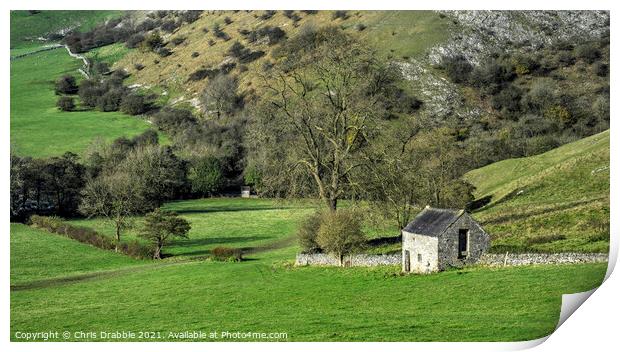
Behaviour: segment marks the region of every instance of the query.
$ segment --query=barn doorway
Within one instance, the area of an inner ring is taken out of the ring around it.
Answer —
[[[404,253],[404,271],[406,272],[410,272],[410,252],[409,250],[405,250]]]
[[[458,257],[459,259],[463,259],[467,257],[468,253],[468,249],[469,231],[468,229],[459,229],[458,238]]]

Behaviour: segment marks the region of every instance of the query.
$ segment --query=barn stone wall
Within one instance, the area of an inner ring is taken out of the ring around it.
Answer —
[[[489,237],[479,225],[476,221],[471,218],[468,214],[465,214],[446,229],[446,231],[440,236],[438,244],[439,252],[438,256],[439,260],[438,266],[439,270],[443,270],[450,266],[457,267],[477,262],[480,257],[489,248]],[[459,229],[469,229],[468,249],[468,253],[466,257],[462,259],[458,259],[458,237]]]
[[[438,239],[435,237],[426,236],[409,233],[403,230],[402,235],[403,246],[402,244],[402,270],[405,271],[406,252],[409,251],[410,267],[410,272],[419,273],[428,273],[438,271]]]
[[[493,254],[485,253],[479,259],[478,264],[488,266],[516,266],[529,265],[552,264],[566,264],[589,263],[599,263],[608,261],[608,253],[524,253],[516,254],[512,253],[504,254]]]
[[[401,263],[401,253],[396,253],[392,254],[377,255],[363,254],[356,254],[345,256],[343,261],[346,266],[369,266],[392,265],[397,265]],[[332,255],[324,253],[314,253],[310,254],[302,253],[297,255],[295,265],[299,265],[303,266],[307,265],[330,266],[339,266],[340,264],[337,258]]]

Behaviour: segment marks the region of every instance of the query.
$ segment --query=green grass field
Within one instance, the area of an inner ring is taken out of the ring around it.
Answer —
[[[606,269],[606,264],[565,265],[494,269],[473,267],[426,276],[400,276],[398,267],[348,268],[292,267],[291,263],[299,249],[294,241],[283,241],[294,232],[298,220],[314,208],[306,203],[284,203],[262,199],[209,199],[169,203],[166,208],[176,210],[193,222],[189,240],[177,241],[169,250],[181,258],[153,263],[128,259],[22,225],[13,225],[11,229],[11,331],[13,341],[15,331],[113,331],[122,330],[159,332],[165,341],[168,333],[188,330],[229,331],[286,332],[290,341],[512,341],[539,338],[553,331],[559,315],[561,294],[588,290],[600,284]],[[190,258],[218,245],[245,248],[263,248],[247,255],[247,260],[240,263],[197,261]]]
[[[609,138],[609,130],[601,133],[560,147],[539,155],[525,158],[504,160],[470,172],[465,177],[477,187],[476,198],[491,197],[491,202],[473,215],[482,222],[487,231],[492,234],[493,244],[497,249],[521,250],[606,252],[609,250],[609,155],[610,151]],[[567,238],[528,245],[526,241],[552,235],[562,235]]]
[[[103,112],[86,110],[70,112],[59,111],[55,105],[58,97],[54,93],[54,81],[63,74],[71,74],[79,78],[77,70],[82,62],[70,57],[64,49],[56,49],[11,61],[10,77],[11,101],[10,113],[11,145],[12,151],[20,155],[43,157],[60,155],[67,151],[82,154],[97,137],[109,141],[121,136],[134,136],[151,127],[146,121],[137,117],[133,117],[117,112]]]
[[[28,11],[19,10],[10,12],[10,28],[11,26],[10,40],[11,50],[19,48],[29,48],[39,46],[44,42],[35,39],[67,28],[74,28],[80,31],[85,31],[106,20],[107,19],[120,16],[123,11],[64,10],[43,11],[33,15],[28,13]]]

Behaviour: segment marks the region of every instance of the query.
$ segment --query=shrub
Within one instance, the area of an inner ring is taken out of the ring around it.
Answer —
[[[261,41],[265,39],[268,45],[273,45],[277,43],[284,38],[286,34],[285,31],[278,27],[266,26],[254,31],[249,32],[247,39],[250,43],[252,43],[260,40]]]
[[[593,69],[596,75],[600,77],[606,77],[609,73],[609,65],[601,62],[598,62],[594,64]]]
[[[301,224],[297,231],[297,235],[300,246],[303,252],[308,253],[316,252],[320,251],[320,247],[316,241],[317,234],[321,225],[322,215],[320,212],[316,212],[304,220]]]
[[[138,115],[143,113],[147,110],[147,105],[143,96],[136,94],[128,94],[122,98],[120,106],[120,110],[124,113],[131,115]]]
[[[125,93],[122,89],[111,89],[102,96],[97,100],[97,108],[102,111],[107,112],[112,111],[116,111],[119,109],[121,101]]]
[[[78,92],[78,88],[75,77],[70,75],[66,75],[61,77],[56,81],[55,86],[55,90],[56,94],[75,94]]]
[[[163,40],[159,33],[158,32],[154,32],[150,34],[142,41],[142,48],[146,51],[155,51],[163,46]]]
[[[258,17],[263,20],[267,20],[274,16],[276,13],[276,11],[274,10],[266,10]]]
[[[201,10],[189,10],[182,12],[180,15],[181,20],[189,24],[194,22],[199,19],[199,18],[203,11]]]
[[[323,251],[331,253],[337,256],[342,266],[343,256],[361,248],[366,241],[365,235],[362,231],[361,221],[359,215],[349,210],[339,210],[326,213],[323,217],[316,237],[316,241]]]
[[[189,75],[188,80],[189,81],[198,81],[202,80],[206,78],[213,78],[219,74],[221,70],[217,69],[209,69],[201,68],[194,72]]]
[[[176,37],[171,39],[171,43],[176,46],[177,46],[183,43],[186,39],[187,38],[182,36],[178,36]]]
[[[64,222],[61,218],[32,215],[30,219],[31,226],[53,233],[59,234],[80,242],[88,244],[104,250],[114,250],[116,246],[114,240],[107,236],[100,234],[91,228],[75,226]],[[145,259],[146,258],[152,258],[153,250],[136,241],[119,244],[119,252],[132,257]]]
[[[224,247],[220,246],[212,249],[210,253],[213,259],[221,261],[243,261],[243,254],[241,249],[236,248]]]
[[[158,49],[157,48],[156,53],[161,57],[166,57],[171,55],[172,53],[173,52],[169,49],[165,47],[162,47]]]
[[[191,55],[192,58],[195,58],[199,56],[199,53],[197,52],[193,52]]]
[[[585,43],[575,48],[575,53],[578,58],[583,60],[590,64],[597,60],[600,56],[600,52],[598,48],[592,43]]]
[[[189,170],[188,178],[191,184],[192,192],[202,195],[212,195],[218,192],[226,184],[221,161],[215,157],[211,156],[206,157],[199,158],[193,162]]]
[[[362,23],[358,23],[355,27],[357,31],[364,31],[367,27],[366,25]]]
[[[332,13],[332,19],[340,19],[345,20],[349,18],[348,12],[345,10],[337,10]]]
[[[229,25],[229,24],[233,23],[233,21],[230,17],[226,16],[224,19],[225,24]]]
[[[129,48],[137,48],[143,42],[145,38],[143,34],[141,33],[136,33],[129,37],[125,43],[126,47]]]
[[[73,111],[75,107],[75,105],[73,97],[65,96],[60,96],[56,104],[59,109],[63,111]]]
[[[441,66],[446,72],[446,73],[451,80],[456,83],[463,83],[469,81],[469,77],[473,69],[472,65],[469,62],[465,57],[461,55],[455,56],[448,56],[443,58]]]
[[[135,63],[137,64],[134,64],[134,68],[138,71],[142,70],[145,66],[139,63]]]

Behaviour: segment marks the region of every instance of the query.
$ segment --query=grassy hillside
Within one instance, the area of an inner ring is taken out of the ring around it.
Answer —
[[[301,11],[294,11],[301,18],[295,26],[293,21],[285,16],[282,11],[278,11],[271,18],[264,20],[260,18],[264,11],[205,11],[196,22],[183,25],[173,33],[165,35],[165,39],[184,37],[185,41],[176,47],[169,42],[168,47],[173,51],[172,55],[163,58],[153,53],[133,50],[115,65],[132,73],[131,81],[151,86],[158,86],[174,99],[187,101],[197,96],[207,83],[207,79],[196,82],[187,81],[190,74],[201,68],[218,67],[226,58],[226,52],[236,40],[251,49],[265,51],[266,55],[247,65],[248,71],[240,71],[240,65],[231,72],[240,77],[241,89],[247,93],[259,87],[263,82],[259,77],[264,63],[270,60],[270,53],[278,45],[270,46],[264,43],[249,43],[239,32],[245,30],[251,31],[266,26],[279,27],[286,32],[286,37],[292,37],[307,25],[321,26],[328,25],[339,26],[370,43],[380,55],[400,58],[420,56],[429,48],[447,38],[450,21],[430,11],[347,11],[347,19],[333,18],[333,11],[320,11],[315,14],[306,14]],[[212,28],[216,23],[231,39],[227,41],[214,37]],[[139,71],[134,68],[135,63],[145,67]],[[226,16],[233,21],[229,24],[224,23]],[[364,29],[360,31],[358,25],[364,25]],[[193,57],[192,53],[197,53],[198,57]],[[210,45],[209,40],[213,40],[214,44]]]
[[[467,173],[465,178],[476,186],[476,197],[490,199],[490,203],[476,212],[475,217],[481,220],[487,230],[493,237],[493,244],[497,250],[521,250],[526,248],[549,251],[608,251],[609,239],[609,130],[601,133],[560,147],[532,157],[504,160]]]
[[[76,29],[80,31],[86,31],[109,18],[120,16],[123,11],[63,10],[48,10],[35,14],[30,14],[27,10],[10,11],[10,25],[11,29],[10,38],[10,44],[13,55],[13,49],[26,48],[40,46],[43,42],[36,38],[43,37],[49,34],[56,33],[62,30],[71,29]]]
[[[40,279],[47,279],[88,272],[113,269],[147,263],[146,261],[135,260],[123,255],[101,250],[58,235],[35,229],[22,224],[11,224],[10,232],[11,266],[11,284],[18,284]]]
[[[105,112],[82,110],[78,105],[78,111],[70,112],[59,111],[56,107],[57,97],[54,92],[54,81],[64,74],[71,74],[79,78],[77,70],[81,66],[81,61],[71,58],[63,48],[42,52],[11,61],[10,73],[11,77],[11,114],[10,118],[11,130],[11,150],[20,155],[39,157],[59,155],[67,151],[82,153],[94,139],[100,137],[109,141],[121,136],[134,136],[151,127],[146,121],[137,117],[133,117],[117,112]]]
[[[63,252],[36,250],[37,262],[24,248],[43,248],[66,240],[56,235],[38,232],[21,225],[14,225],[11,232],[12,270],[20,285],[11,289],[11,332],[48,330],[69,331],[110,331],[119,330],[160,332],[163,340],[172,340],[167,333],[188,330],[286,332],[290,341],[507,341],[533,339],[549,334],[556,325],[560,310],[561,294],[588,290],[600,284],[606,269],[606,264],[565,265],[494,269],[486,268],[469,268],[425,276],[399,276],[399,267],[363,268],[294,267],[290,265],[298,248],[295,242],[282,241],[297,227],[296,220],[311,208],[293,204],[281,204],[259,199],[215,199],[171,203],[166,207],[181,212],[193,225],[189,240],[177,241],[169,250],[186,258],[217,245],[264,248],[247,255],[247,260],[240,263],[197,261],[171,261],[113,269],[112,254],[73,242],[80,250],[59,248]],[[59,277],[55,266],[68,273]],[[102,257],[88,259],[92,251]],[[61,253],[67,253],[69,258],[55,258]],[[25,271],[38,273],[27,278]],[[45,274],[50,280],[40,280]]]

